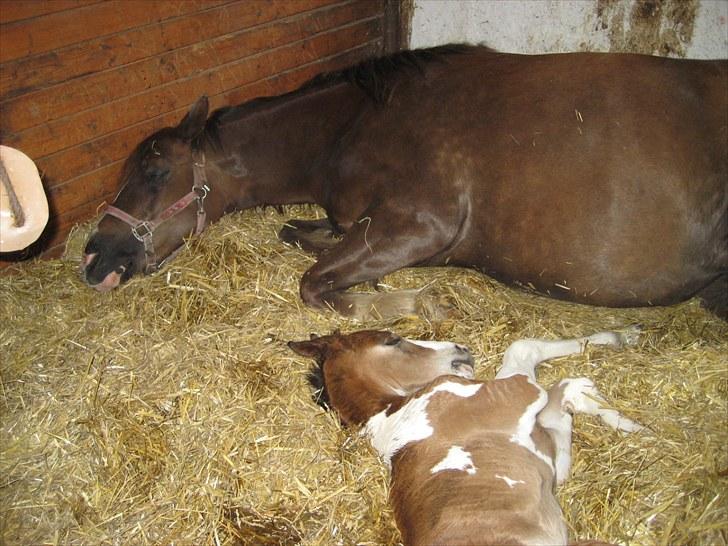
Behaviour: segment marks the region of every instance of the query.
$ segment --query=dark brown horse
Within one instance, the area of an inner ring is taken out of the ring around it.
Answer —
[[[416,291],[371,294],[351,293],[345,289],[408,266],[468,265],[505,282],[520,284],[557,298],[604,306],[670,305],[699,293],[710,306],[725,317],[728,274],[728,61],[691,61],[625,54],[572,54],[528,56],[498,53],[483,47],[451,46],[400,53],[316,78],[293,93],[218,110],[208,119],[208,100],[200,98],[177,127],[164,129],[143,140],[126,162],[121,193],[88,242],[83,267],[89,285],[110,290],[137,272],[153,270],[182,243],[183,238],[229,211],[263,205],[314,203],[326,209],[328,220],[289,222],[280,237],[317,253],[318,261],[303,276],[299,290],[305,303],[360,317],[413,312],[419,303]]]

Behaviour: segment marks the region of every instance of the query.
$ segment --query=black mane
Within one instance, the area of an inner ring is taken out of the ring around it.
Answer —
[[[213,112],[207,122],[206,131],[213,140],[218,128],[228,122],[236,121],[262,105],[284,100],[313,89],[345,82],[355,85],[368,95],[372,101],[378,104],[385,104],[389,98],[396,75],[405,72],[412,72],[422,75],[427,64],[440,61],[451,55],[465,53],[475,47],[465,44],[449,44],[430,48],[402,51],[389,55],[365,60],[344,69],[318,74],[294,91],[277,96],[256,98],[236,106],[223,107]]]
[[[424,66],[434,61],[442,61],[444,57],[469,51],[474,47],[466,44],[449,44],[430,48],[401,51],[390,55],[364,60],[353,66],[340,70],[319,74],[301,86],[300,91],[325,85],[348,82],[357,86],[361,89],[375,102],[379,104],[386,103],[390,93],[394,75],[408,71],[424,74]]]

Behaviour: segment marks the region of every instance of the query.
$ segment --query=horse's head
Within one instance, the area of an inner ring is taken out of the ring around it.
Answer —
[[[112,206],[108,207],[96,230],[88,240],[81,266],[83,275],[90,286],[102,291],[111,290],[138,272],[150,273],[183,244],[184,237],[201,230],[205,223],[204,200],[208,190],[204,164],[204,155],[195,142],[204,129],[208,111],[207,97],[202,97],[193,106],[178,126],[161,130],[148,137],[137,146],[125,163],[121,181],[122,188]]]
[[[337,334],[314,338],[308,341],[290,342],[289,347],[299,354],[316,359],[323,377],[323,386],[329,405],[337,411],[345,423],[361,423],[382,409],[393,400],[412,394],[438,377],[445,375],[455,375],[469,379],[473,377],[473,360],[468,348],[448,342],[411,341],[387,331],[361,331],[348,335]]]

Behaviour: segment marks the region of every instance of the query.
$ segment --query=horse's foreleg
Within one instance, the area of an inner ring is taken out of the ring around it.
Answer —
[[[426,260],[434,253],[432,248],[444,243],[422,236],[422,229],[416,238],[413,233],[393,233],[392,225],[386,214],[368,216],[358,222],[347,232],[338,244],[319,256],[318,261],[303,276],[300,287],[301,296],[305,303],[314,307],[330,307],[343,315],[362,320],[398,317],[417,314],[437,315],[442,310],[437,303],[430,301],[417,290],[370,293],[346,292],[349,287],[374,280],[394,271]]]

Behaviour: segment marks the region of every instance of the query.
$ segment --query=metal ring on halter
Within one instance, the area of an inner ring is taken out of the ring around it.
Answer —
[[[152,235],[154,230],[154,226],[147,221],[143,221],[138,224],[131,227],[131,231],[135,238],[139,241],[143,243],[144,242],[144,238]],[[144,232],[140,233],[140,228],[143,228]]]

